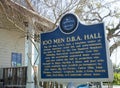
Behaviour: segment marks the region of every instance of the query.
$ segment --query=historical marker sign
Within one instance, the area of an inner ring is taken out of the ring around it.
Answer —
[[[110,81],[113,79],[112,70],[112,66],[109,60],[108,50],[106,42],[106,38],[105,34],[104,25],[103,23],[92,25],[83,25],[78,21],[76,16],[72,14],[67,14],[65,15],[64,15],[60,22],[60,25],[52,32],[46,33],[42,33],[41,36],[41,51],[40,68],[41,72],[40,73],[40,77],[42,80],[67,81]]]

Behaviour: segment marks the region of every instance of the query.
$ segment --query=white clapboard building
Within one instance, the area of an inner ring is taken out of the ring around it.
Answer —
[[[28,40],[27,38],[29,34],[31,32],[32,36],[33,36],[40,33],[44,31],[49,31],[52,27],[53,23],[46,19],[40,16],[30,9],[30,7],[26,2],[26,0],[10,0],[12,1],[6,0],[1,0],[0,3],[0,67],[20,66],[26,65],[26,59],[27,55],[26,54],[27,50],[26,47]],[[18,60],[15,59],[18,58]],[[25,5],[22,5],[23,4]],[[28,32],[29,30],[29,33]]]

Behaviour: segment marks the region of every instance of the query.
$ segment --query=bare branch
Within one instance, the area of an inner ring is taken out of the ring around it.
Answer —
[[[33,7],[30,2],[30,0],[25,0],[29,7],[32,11],[35,11]]]
[[[103,19],[111,15],[111,11],[108,7],[109,12],[105,17],[104,15]],[[106,8],[106,7],[105,6],[105,8]]]
[[[86,21],[92,21],[90,22],[96,21],[100,22],[102,21],[97,18],[91,19],[86,18],[86,19],[83,20]]]
[[[116,26],[114,30],[116,30],[120,28],[120,19],[119,22],[117,26]]]
[[[120,30],[115,34],[118,35],[119,35],[120,31]]]
[[[116,29],[117,31],[120,27],[120,20],[119,22],[115,28],[109,29],[108,27],[107,31],[108,29],[108,40],[111,38],[119,36],[118,34],[120,33],[120,32],[119,30],[116,34],[115,31],[116,33]],[[115,33],[115,34],[114,34],[114,33]]]
[[[51,4],[51,5],[47,3],[47,0],[42,0],[46,3],[44,3],[48,8],[52,8],[55,7],[55,4]]]
[[[116,42],[110,47],[110,56],[114,50],[119,46],[120,46],[120,41]]]

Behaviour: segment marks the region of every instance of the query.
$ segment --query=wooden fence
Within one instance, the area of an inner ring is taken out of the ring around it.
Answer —
[[[1,76],[0,81],[0,88],[25,88],[26,87],[27,73],[27,67],[9,67],[7,68],[1,68],[1,74],[0,75],[2,75],[4,76]]]

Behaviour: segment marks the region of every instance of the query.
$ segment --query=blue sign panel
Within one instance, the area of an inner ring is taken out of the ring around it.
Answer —
[[[11,58],[12,60],[12,66],[14,67],[23,65],[22,64],[22,55],[23,54],[19,53],[12,52]]]
[[[75,15],[71,14],[67,14],[61,19],[60,24],[60,26],[56,28],[57,29],[52,32],[46,33],[42,33],[41,36],[41,74],[41,79],[59,79],[66,78],[64,79],[70,78],[68,79],[73,79],[84,78],[82,79],[91,78],[95,78],[93,79],[102,78],[108,78],[108,72],[106,44],[105,38],[104,25],[103,23],[92,25],[84,25],[79,22],[78,21]]]

